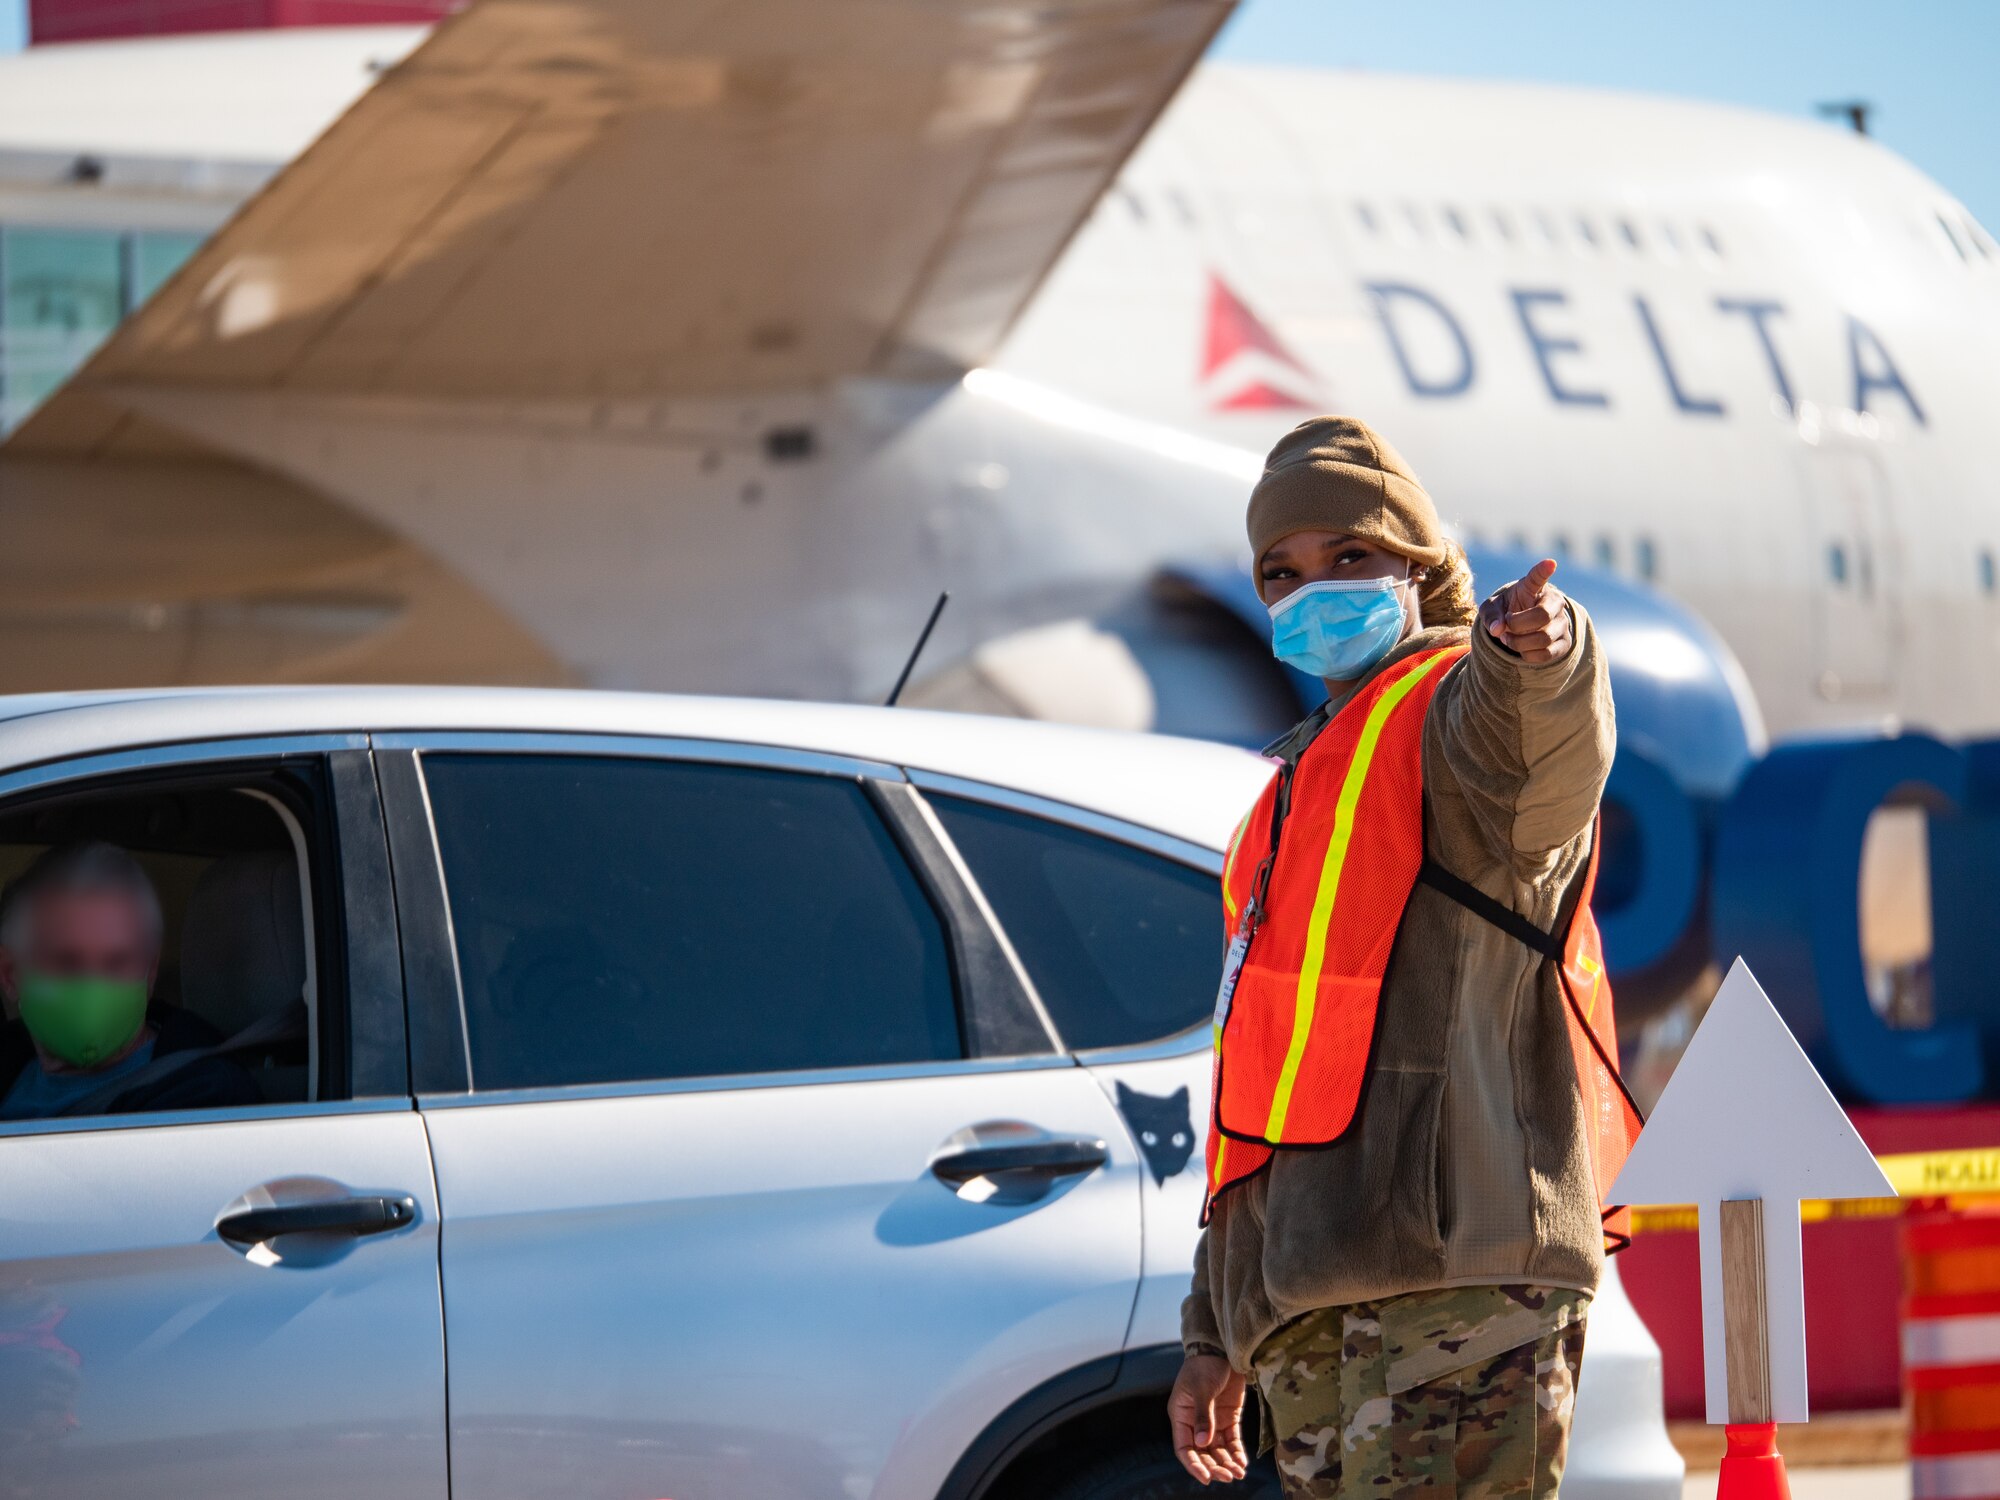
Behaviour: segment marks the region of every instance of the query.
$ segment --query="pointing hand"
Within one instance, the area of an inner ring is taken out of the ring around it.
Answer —
[[[1527,663],[1537,665],[1563,660],[1574,645],[1567,599],[1549,583],[1557,568],[1556,560],[1544,558],[1523,577],[1492,594],[1480,607],[1479,624],[1488,634]]]

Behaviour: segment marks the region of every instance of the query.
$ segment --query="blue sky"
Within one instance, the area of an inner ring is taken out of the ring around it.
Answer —
[[[1242,59],[1596,85],[1693,96],[1810,117],[1815,101],[1861,97],[1875,105],[1874,133],[1961,197],[1990,230],[2000,231],[2000,154],[1986,145],[2000,135],[2000,0],[1920,0],[1897,7],[1872,0],[1684,0],[1669,6],[1586,0],[1537,0],[1528,4],[1470,0],[1247,0],[1218,43],[1217,55]],[[0,50],[22,44],[25,0],[0,0]]]

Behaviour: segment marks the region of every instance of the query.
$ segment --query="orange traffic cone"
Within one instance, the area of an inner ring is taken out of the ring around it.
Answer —
[[[1775,1422],[1726,1425],[1727,1449],[1720,1466],[1717,1500],[1791,1500],[1784,1462],[1777,1450]]]

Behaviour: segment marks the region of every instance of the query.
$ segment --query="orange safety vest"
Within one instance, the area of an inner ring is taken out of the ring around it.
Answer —
[[[1625,1159],[1642,1121],[1619,1078],[1613,1003],[1590,899],[1596,868],[1596,842],[1564,936],[1558,939],[1434,863],[1425,849],[1422,762],[1423,725],[1432,698],[1466,646],[1419,653],[1380,675],[1335,714],[1298,759],[1270,782],[1230,843],[1223,879],[1225,919],[1231,945],[1215,1016],[1215,1056],[1203,1223],[1219,1195],[1267,1165],[1275,1149],[1330,1146],[1348,1131],[1359,1107],[1376,1034],[1383,978],[1414,886],[1426,882],[1545,956],[1557,969],[1600,1199]],[[1629,1240],[1629,1210],[1604,1208],[1607,1248],[1618,1249]]]

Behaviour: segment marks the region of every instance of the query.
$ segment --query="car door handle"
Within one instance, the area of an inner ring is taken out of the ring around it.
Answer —
[[[256,1245],[283,1235],[313,1232],[366,1236],[404,1227],[415,1221],[417,1207],[412,1196],[365,1196],[245,1210],[223,1217],[215,1226],[222,1238],[238,1245]]]
[[[942,1155],[933,1161],[930,1169],[940,1180],[956,1188],[981,1177],[1002,1181],[1051,1183],[1060,1178],[1085,1174],[1105,1165],[1110,1156],[1105,1141],[1099,1138],[1071,1138],[969,1148]]]

